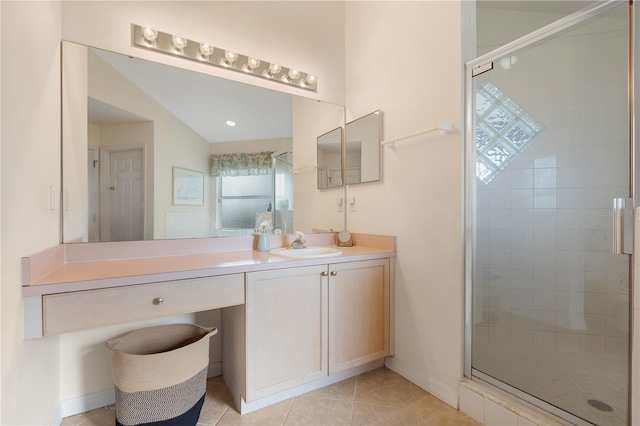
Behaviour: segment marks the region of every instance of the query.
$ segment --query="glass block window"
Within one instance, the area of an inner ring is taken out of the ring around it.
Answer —
[[[476,112],[477,116],[476,125],[476,177],[487,185],[532,141],[544,128],[542,124],[491,83],[486,80],[476,93]]]

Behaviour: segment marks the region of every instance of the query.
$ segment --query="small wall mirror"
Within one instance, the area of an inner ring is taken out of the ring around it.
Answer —
[[[381,111],[376,111],[372,113],[360,118],[346,124],[345,139],[346,143],[345,174],[346,185],[377,181],[381,180],[381,131],[382,115]]]
[[[342,127],[340,127],[322,135],[317,138],[317,167],[318,189],[324,189],[328,188],[339,187],[343,185],[342,170]]]

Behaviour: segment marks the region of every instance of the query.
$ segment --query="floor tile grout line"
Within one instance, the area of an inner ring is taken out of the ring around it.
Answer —
[[[293,401],[288,409],[284,419],[282,423],[282,426],[283,426],[286,424],[286,420],[287,421],[295,403],[299,396],[297,396],[293,398]]]
[[[230,404],[222,413],[218,419],[214,424],[214,425],[218,425],[221,421],[224,416],[228,411],[231,407]]]
[[[351,416],[349,425],[353,425],[353,420],[355,409],[357,391],[358,381],[358,376],[355,376],[355,381],[352,394],[351,401],[352,406],[351,409]]]
[[[372,383],[369,379],[371,375],[364,376],[366,377],[355,376],[352,390],[346,395],[346,398],[332,399],[334,398],[326,398],[323,396],[313,397],[309,395],[300,395],[292,398],[292,400],[286,409],[284,415],[280,414],[278,416],[280,420],[277,424],[284,426],[290,418],[295,420],[296,416],[292,417],[291,415],[293,407],[297,402],[300,402],[300,396],[308,396],[312,399],[330,401],[328,400],[339,401],[343,403],[350,403],[351,405],[349,414],[345,413],[343,417],[345,424],[353,425],[357,419],[355,417],[355,404],[362,404],[361,402],[357,402],[358,395],[360,390],[365,389],[365,392],[371,384],[375,384],[377,380]],[[421,420],[430,420],[423,417],[420,413],[415,405],[415,400],[420,393],[420,387],[409,382],[409,395],[405,394],[404,399],[405,403],[407,400],[407,395],[410,400],[410,406],[412,406],[412,414],[406,412],[402,415],[409,415],[419,424]],[[226,407],[220,407],[223,413],[219,414],[217,409],[215,412],[220,417],[214,422],[199,423],[199,426],[203,426],[212,425],[221,426],[222,420],[229,411],[230,410],[235,410],[232,402],[230,403],[225,400]],[[386,405],[387,399],[385,399],[372,404],[365,404],[371,406],[371,409],[378,408],[385,412],[389,411],[388,408],[399,408],[396,404]],[[78,423],[71,424],[68,426],[78,426],[90,424],[90,423],[93,418],[98,418],[91,415],[91,412],[81,413],[82,414],[90,414],[83,419]],[[447,418],[453,419],[456,418],[455,413],[450,413]],[[384,387],[384,383],[378,383],[377,385]],[[97,411],[92,410],[94,414],[98,415]],[[219,389],[217,385],[220,384],[215,384],[214,388]],[[360,379],[366,380],[363,383]],[[454,407],[450,409],[456,411]],[[387,379],[382,381],[386,383]],[[388,373],[393,376],[392,372]],[[323,418],[321,414],[319,418]],[[376,374],[372,377],[376,377]],[[365,388],[361,387],[365,385]],[[396,386],[392,386],[394,389]],[[378,403],[382,401],[382,404]],[[405,417],[403,418],[407,419],[409,418]],[[315,424],[321,424],[320,422]],[[345,408],[344,405],[341,406]]]

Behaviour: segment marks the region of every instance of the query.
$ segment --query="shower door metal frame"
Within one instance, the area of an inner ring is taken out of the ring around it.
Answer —
[[[479,380],[500,390],[505,391],[518,398],[526,404],[542,409],[551,414],[579,425],[593,425],[588,422],[537,398],[472,368],[473,288],[473,268],[475,240],[476,216],[475,199],[476,187],[475,165],[471,160],[475,158],[474,94],[473,72],[500,58],[542,42],[559,33],[569,30],[575,26],[596,17],[613,8],[627,4],[629,8],[629,93],[628,97],[629,107],[629,153],[630,169],[629,196],[633,198],[635,208],[637,199],[636,194],[635,146],[636,124],[635,91],[640,85],[636,84],[635,68],[636,62],[640,60],[634,51],[635,24],[640,18],[636,15],[633,1],[607,0],[592,7],[581,10],[474,59],[465,64],[464,85],[465,85],[464,112],[465,167],[464,184],[465,268],[464,273],[465,285],[464,361],[463,370],[466,378]],[[633,276],[634,260],[631,254],[629,280],[630,291],[629,300],[629,359],[628,420],[631,421],[631,405],[632,397],[631,378],[633,307]]]

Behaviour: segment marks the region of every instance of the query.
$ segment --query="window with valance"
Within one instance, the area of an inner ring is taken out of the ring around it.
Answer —
[[[217,154],[210,156],[210,166],[211,176],[217,177],[234,176],[253,176],[270,174],[272,170],[272,152],[247,153]]]

